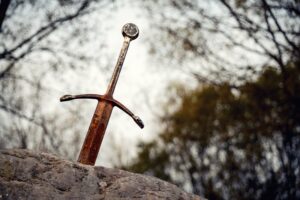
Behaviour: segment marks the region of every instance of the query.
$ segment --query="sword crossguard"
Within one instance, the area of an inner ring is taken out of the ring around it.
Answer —
[[[110,103],[114,106],[116,106],[122,110],[130,116],[136,123],[140,128],[144,128],[144,124],[142,120],[137,116],[132,113],[129,109],[120,102],[111,97],[106,95],[90,94],[83,94],[81,95],[65,95],[60,98],[60,100],[61,102],[68,101],[76,99],[94,99],[100,101],[105,101]]]

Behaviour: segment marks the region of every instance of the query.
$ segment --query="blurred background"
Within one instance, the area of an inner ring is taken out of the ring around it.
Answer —
[[[300,2],[296,0],[176,0],[154,1],[121,0],[117,1],[101,0],[0,0],[0,148],[23,148],[54,153],[71,160],[76,160],[96,105],[94,101],[84,99],[60,104],[59,99],[63,94],[104,93],[116,62],[123,40],[121,29],[124,24],[130,22],[135,23],[140,28],[140,37],[131,43],[114,96],[144,120],[145,129],[140,130],[130,118],[118,109],[114,109],[96,164],[108,167],[114,167],[158,177],[175,184],[187,191],[212,199],[300,199],[300,18]]]

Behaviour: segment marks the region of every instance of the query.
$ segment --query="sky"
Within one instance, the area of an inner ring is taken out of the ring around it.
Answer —
[[[156,36],[152,31],[151,23],[153,19],[146,14],[144,9],[135,4],[128,1],[120,1],[114,4],[109,3],[108,8],[100,4],[98,10],[79,19],[80,23],[72,22],[64,25],[49,36],[46,40],[39,43],[38,47],[51,46],[56,54],[55,58],[45,53],[33,54],[23,59],[18,69],[20,73],[25,74],[34,79],[32,71],[44,73],[42,84],[45,88],[42,100],[43,112],[50,116],[58,113],[66,119],[71,113],[67,110],[78,109],[74,111],[82,116],[82,120],[74,127],[81,131],[81,146],[82,144],[96,106],[97,101],[87,100],[79,100],[60,103],[59,98],[66,94],[78,94],[93,93],[104,94],[110,79],[122,45],[123,39],[121,32],[123,25],[130,22],[135,24],[139,27],[140,33],[138,38],[131,42],[115,92],[113,97],[121,102],[144,121],[145,129],[140,129],[130,117],[117,108],[114,109],[100,151],[96,164],[109,167],[119,163],[117,154],[121,154],[122,164],[128,164],[137,152],[137,143],[142,140],[150,140],[156,138],[162,127],[159,119],[168,95],[168,87],[171,83],[180,82],[187,86],[195,86],[197,82],[184,72],[195,68],[195,62],[198,70],[204,72],[202,67],[205,66],[200,57],[190,62],[184,62],[184,66],[174,66],[161,60],[156,56],[150,53],[149,40]],[[24,22],[28,23],[28,31],[35,30],[42,20],[36,16],[43,15],[45,9],[51,12],[58,8],[55,4],[44,0],[45,7],[34,10],[29,6],[10,20],[12,26],[17,24],[21,27]],[[74,61],[72,57],[63,56],[62,49],[81,55],[87,55],[93,58],[86,62],[75,61],[78,68],[72,69],[69,64]],[[59,64],[56,74],[47,71],[56,57],[60,57],[63,62]],[[208,43],[218,48],[223,41],[218,38],[210,36]],[[63,133],[62,137],[67,141],[74,136],[71,130]],[[224,57],[233,56],[227,52],[220,49],[219,51]],[[164,26],[176,27],[176,20],[170,24]],[[161,47],[163,43],[157,37],[157,46]],[[28,101],[27,107],[35,106]],[[66,8],[59,7],[63,14]],[[185,61],[191,59],[186,55]],[[168,15],[175,15],[169,11]],[[172,57],[168,58],[172,62]]]
[[[137,145],[139,141],[145,141],[153,139],[157,136],[161,127],[158,116],[162,113],[163,105],[166,99],[167,87],[172,81],[181,81],[191,85],[195,80],[190,80],[189,76],[176,69],[171,68],[153,58],[149,51],[147,39],[151,34],[148,19],[143,16],[143,12],[138,6],[124,5],[110,14],[105,24],[104,33],[102,26],[99,32],[99,39],[106,50],[105,55],[99,53],[99,62],[80,70],[64,71],[59,77],[64,83],[51,84],[50,88],[50,92],[45,95],[50,104],[48,108],[50,112],[67,108],[71,108],[79,104],[81,109],[79,112],[84,116],[84,120],[81,125],[83,130],[82,137],[83,140],[96,106],[96,101],[88,100],[79,100],[61,103],[58,100],[62,95],[69,94],[96,93],[103,94],[106,90],[121,48],[123,41],[121,30],[124,24],[129,23],[133,23],[138,26],[140,33],[138,38],[131,42],[120,76],[114,95],[115,98],[129,108],[133,113],[141,118],[145,125],[145,129],[140,129],[130,117],[117,108],[114,108],[97,160],[96,165],[111,167],[115,164],[120,164],[117,155],[121,151],[121,156],[122,164],[128,164],[137,153]],[[101,58],[105,59],[109,58],[109,61],[103,61],[104,64],[109,64],[107,71],[101,72]],[[97,14],[89,17],[92,24],[99,20]],[[85,51],[95,51],[93,46],[87,45]],[[49,77],[49,82],[54,83],[53,77]],[[97,34],[97,27],[95,27],[93,34]]]
[[[108,70],[101,74],[97,73],[97,66],[90,67],[91,69],[79,74],[75,75],[75,80],[82,81],[81,77],[83,76],[89,80],[79,84],[84,86],[79,92],[76,87],[71,89],[70,93],[76,94],[83,93],[104,93],[112,73],[122,45],[123,39],[121,32],[122,26],[127,23],[134,23],[139,27],[140,33],[138,38],[131,42],[123,67],[114,95],[115,99],[121,102],[144,121],[145,129],[140,129],[129,116],[117,108],[114,109],[102,145],[96,164],[109,167],[119,162],[115,156],[121,150],[122,164],[128,164],[137,153],[137,145],[139,141],[143,141],[155,139],[162,128],[162,124],[159,121],[159,117],[163,112],[164,102],[166,102],[168,94],[168,86],[174,82],[181,83],[188,87],[192,87],[197,84],[196,80],[191,78],[190,74],[184,73],[184,69],[190,67],[195,69],[195,60],[184,62],[184,67],[173,67],[168,63],[158,60],[154,55],[150,53],[148,40],[151,36],[151,18],[144,14],[145,10],[124,0],[125,3],[121,4],[114,9],[105,20],[106,27],[104,33],[100,37],[101,41],[106,48],[106,53],[110,60]],[[85,114],[87,120],[81,126],[88,128],[96,103],[97,102],[89,102],[82,110]],[[210,45],[221,46],[223,42],[222,37],[211,36]],[[264,62],[248,53],[248,59],[244,58],[239,60],[243,60],[247,63]],[[219,52],[223,57],[233,57],[232,52],[223,51],[221,48]],[[97,23],[97,14],[91,20]],[[205,66],[205,63],[199,62],[203,64],[198,67],[200,71],[202,65]],[[214,12],[220,12],[214,7]],[[157,39],[157,43],[162,42]],[[170,11],[169,15],[174,14]],[[97,34],[97,28],[94,33]],[[239,33],[235,33],[239,37]],[[101,53],[99,57],[101,61]],[[88,102],[84,101],[82,104]],[[235,51],[241,51],[237,49]]]

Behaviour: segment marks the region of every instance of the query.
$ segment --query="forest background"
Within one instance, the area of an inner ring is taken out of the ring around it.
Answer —
[[[177,0],[155,1],[61,0],[50,1],[40,0],[0,0],[0,148],[27,148],[55,153],[73,160],[76,158],[95,107],[95,102],[58,103],[59,97],[67,93],[75,94],[103,92],[112,72],[122,41],[120,29],[127,22],[136,23],[140,29],[140,36],[130,47],[116,92],[116,97],[144,119],[146,126],[145,131],[140,131],[130,119],[115,109],[97,164],[124,168],[133,171],[155,176],[174,183],[188,191],[204,196],[209,199],[300,199],[300,193],[300,82],[299,67],[300,4],[299,0],[217,0],[207,1]]]

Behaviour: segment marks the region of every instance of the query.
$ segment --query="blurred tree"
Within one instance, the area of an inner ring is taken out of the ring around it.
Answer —
[[[69,117],[48,109],[49,94],[62,79],[62,75],[76,69],[85,67],[96,61],[96,52],[87,51],[89,45],[93,44],[98,50],[102,48],[101,44],[95,46],[95,37],[91,36],[96,28],[90,20],[100,16],[104,17],[110,9],[111,2],[104,0],[61,0],[49,1],[41,0],[37,1],[9,0],[1,0],[0,5],[0,117],[0,148],[18,147],[25,148],[37,148],[47,150],[74,158],[78,151],[79,130],[78,124],[82,120],[77,112],[70,110]],[[73,135],[68,140],[64,140],[68,134]]]
[[[283,86],[282,73],[274,67],[267,67],[256,81],[246,82],[240,86],[233,88],[226,82],[219,85],[204,84],[193,90],[185,90],[181,87],[175,87],[175,94],[167,105],[166,114],[161,120],[165,127],[158,139],[150,143],[141,144],[141,150],[136,160],[128,169],[137,172],[153,175],[178,184],[195,193],[203,195],[209,199],[300,199],[300,180],[299,176],[300,166],[300,72],[299,63],[291,62],[286,67],[286,79],[290,95],[286,96]]]
[[[127,169],[160,177],[178,184],[195,193],[203,195],[209,199],[300,199],[299,165],[300,161],[300,98],[299,94],[300,84],[300,66],[299,62],[300,52],[299,42],[300,28],[300,18],[299,1],[295,0],[280,1],[276,0],[245,1],[229,0],[217,0],[205,2],[185,0],[181,1],[167,0],[169,1],[155,1],[157,8],[151,1],[147,5],[152,18],[153,26],[157,28],[157,35],[152,44],[152,53],[162,61],[179,64],[182,70],[188,72],[199,81],[199,86],[192,90],[182,89],[187,86],[176,87],[168,103],[161,121],[165,127],[156,141],[141,144],[141,149],[136,160]],[[156,41],[160,37],[163,48]]]
[[[226,81],[236,84],[255,77],[253,75],[260,71],[262,66],[272,65],[280,68],[284,73],[287,62],[299,57],[300,15],[299,0],[261,0],[257,1],[253,0],[220,0],[204,1],[184,0],[180,1],[172,0],[154,1],[144,3],[148,9],[152,24],[152,33],[149,39],[152,53],[158,57],[160,64],[163,60],[170,65],[190,74],[195,77],[198,81],[215,83]]]

